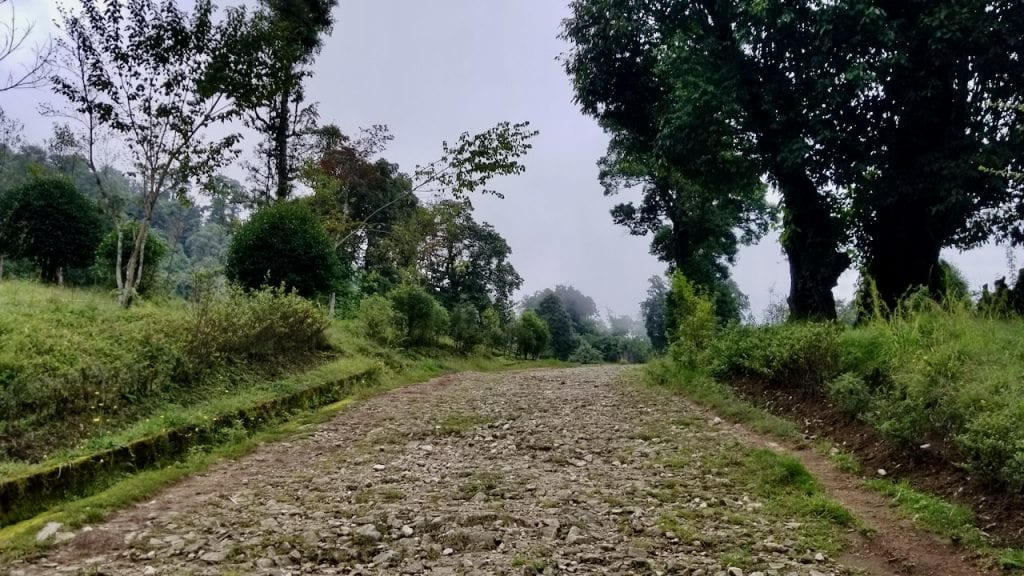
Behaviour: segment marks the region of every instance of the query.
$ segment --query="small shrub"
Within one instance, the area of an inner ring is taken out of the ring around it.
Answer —
[[[360,302],[357,317],[359,325],[364,335],[372,341],[384,346],[392,346],[400,340],[400,328],[401,318],[392,305],[391,301],[382,296],[375,295],[365,298]]]
[[[449,319],[447,312],[425,289],[415,284],[403,284],[391,292],[388,297],[400,318],[403,336],[403,345],[410,347],[419,347],[436,345],[439,336],[446,331]]]
[[[263,360],[313,352],[326,346],[325,332],[330,321],[316,305],[293,292],[289,292],[282,288],[269,288],[247,293],[237,289],[229,289],[226,293],[203,295],[192,307],[189,318],[190,334],[185,350],[192,366],[202,369],[215,364],[231,361]]]
[[[585,340],[582,340],[576,350],[569,356],[568,361],[581,364],[599,364],[604,361],[604,357],[602,353]]]
[[[680,272],[676,272],[673,277],[671,290],[667,299],[668,323],[668,331],[671,343],[670,354],[677,363],[693,369],[705,362],[705,355],[717,331],[718,322],[715,316],[714,304],[710,298],[698,292],[695,286]]]
[[[169,253],[169,246],[151,229],[143,249],[143,269],[141,281],[137,292],[141,295],[151,295],[157,288],[157,272]],[[113,289],[116,285],[115,272],[117,265],[117,231],[113,230],[103,238],[96,253],[96,262],[93,268],[93,272],[100,285]],[[121,231],[122,238],[121,255],[122,279],[126,276],[127,268],[133,247],[133,242],[140,226],[137,222],[122,224]]]
[[[866,414],[870,408],[872,401],[872,395],[863,378],[855,374],[847,372],[842,374],[827,384],[829,398],[834,402],[839,409],[848,414],[855,416],[861,416]]]
[[[487,308],[481,316],[481,327],[483,340],[486,345],[495,350],[505,350],[508,341],[506,331],[502,324],[501,315],[493,308]]]

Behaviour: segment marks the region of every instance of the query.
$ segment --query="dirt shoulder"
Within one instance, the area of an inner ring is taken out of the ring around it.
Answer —
[[[623,381],[620,367],[594,367],[492,375],[462,374],[403,389],[359,403],[299,439],[267,445],[244,459],[222,463],[101,524],[56,536],[65,541],[35,560],[7,567],[10,574],[465,574],[575,574],[797,575],[898,574],[915,565],[921,574],[979,574],[952,551],[904,526],[886,510],[885,501],[859,502],[866,492],[844,493],[841,478],[811,454],[798,454],[824,485],[878,533],[872,542],[812,517],[792,515],[782,500],[758,488],[746,454],[769,441],[727,424],[676,396]],[[838,557],[839,540],[854,538],[853,555]],[[906,532],[899,546],[887,546],[895,532]]]

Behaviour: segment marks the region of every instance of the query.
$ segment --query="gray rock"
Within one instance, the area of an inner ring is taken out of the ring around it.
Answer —
[[[35,541],[39,543],[45,542],[57,534],[57,533],[63,526],[63,524],[56,522],[49,522],[35,535]]]
[[[380,540],[383,537],[373,524],[366,524],[359,527],[355,532],[355,534],[364,539],[369,541],[376,542]]]
[[[223,552],[208,552],[199,557],[203,561],[212,564],[221,563],[227,558],[227,554]]]
[[[373,565],[384,566],[388,566],[394,561],[395,557],[395,553],[390,550],[385,550],[374,557],[372,561]]]
[[[566,536],[566,543],[569,545],[581,544],[589,542],[590,538],[581,530],[576,526],[571,526]]]

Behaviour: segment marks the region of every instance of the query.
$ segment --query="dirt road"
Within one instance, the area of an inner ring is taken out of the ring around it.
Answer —
[[[835,539],[759,496],[747,469],[737,464],[750,449],[750,437],[668,393],[625,382],[622,367],[596,367],[493,375],[462,374],[403,389],[361,402],[299,439],[267,445],[242,460],[226,462],[100,524],[68,535],[43,558],[8,567],[10,574],[430,574],[437,575],[542,574],[831,575],[866,573],[833,559]],[[853,561],[874,573],[891,573]]]

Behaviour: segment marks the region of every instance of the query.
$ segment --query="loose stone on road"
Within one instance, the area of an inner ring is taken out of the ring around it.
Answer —
[[[859,573],[836,563],[825,551],[807,548],[797,520],[765,514],[761,503],[732,472],[713,466],[720,457],[742,448],[733,431],[686,402],[624,380],[624,367],[604,366],[488,375],[472,373],[446,377],[362,401],[301,438],[267,445],[241,460],[225,462],[99,524],[78,531],[73,538],[33,561],[9,567],[11,574],[430,574],[434,575],[535,574],[683,574],[693,576],[842,575]]]

